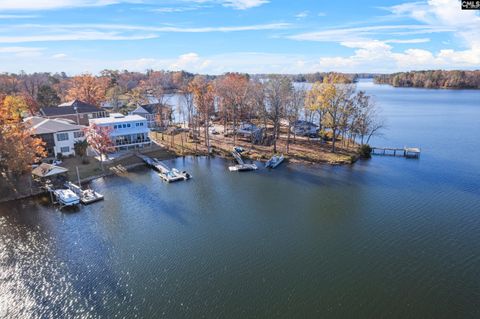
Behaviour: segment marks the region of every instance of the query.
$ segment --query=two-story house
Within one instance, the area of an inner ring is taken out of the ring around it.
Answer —
[[[70,102],[64,103],[54,107],[45,107],[40,109],[40,115],[47,118],[52,119],[65,119],[73,121],[79,125],[89,125],[89,120],[91,119],[107,117],[108,113],[103,109],[101,109],[95,106],[78,100],[75,100]]]
[[[40,117],[30,117],[25,119],[27,127],[31,129],[33,135],[42,139],[45,143],[45,149],[49,157],[57,157],[59,153],[64,156],[75,155],[74,143],[78,141],[82,141],[85,139],[84,130],[85,126],[77,125],[70,120],[60,119],[48,119]]]
[[[90,120],[90,125],[94,124],[98,126],[110,127],[111,131],[110,136],[114,144],[117,151],[139,148],[152,145],[149,136],[150,130],[147,121],[144,117],[137,115],[125,115],[117,113],[112,113],[109,117],[93,119]]]
[[[170,122],[172,110],[170,106],[163,106],[157,103],[158,104],[147,104],[139,106],[129,114],[143,116],[147,120],[147,124],[149,128],[163,127],[167,127]]]

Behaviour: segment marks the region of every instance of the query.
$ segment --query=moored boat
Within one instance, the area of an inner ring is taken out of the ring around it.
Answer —
[[[79,204],[80,202],[80,197],[75,194],[72,190],[68,189],[58,189],[53,191],[54,194],[58,202],[63,206],[74,206]]]
[[[279,165],[284,161],[284,157],[283,154],[281,155],[275,155],[273,156],[266,162],[265,167],[275,168]]]

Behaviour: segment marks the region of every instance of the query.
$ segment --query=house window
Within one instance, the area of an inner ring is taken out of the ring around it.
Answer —
[[[74,132],[74,138],[79,138],[84,137],[84,132],[82,131],[76,131],[78,132]]]
[[[127,124],[127,127],[130,128],[131,126],[131,124]]]
[[[141,124],[140,122],[140,126],[144,126],[144,125],[143,121]]]
[[[68,147],[61,147],[60,149],[61,153],[69,153],[70,151],[70,147],[66,146]]]
[[[117,129],[117,125],[114,125],[114,129]]]
[[[57,134],[57,140],[60,141],[64,141],[69,140],[69,138],[68,133],[61,133]]]
[[[126,124],[123,124],[123,128],[126,128]]]

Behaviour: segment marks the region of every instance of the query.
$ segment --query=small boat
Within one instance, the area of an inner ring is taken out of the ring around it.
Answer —
[[[86,205],[99,201],[104,199],[104,197],[102,194],[98,193],[91,189],[85,189],[87,190],[83,190],[81,194],[81,202]]]
[[[271,159],[266,162],[265,167],[275,168],[279,165],[284,161],[284,156],[282,155],[273,155]]]
[[[79,204],[80,202],[80,197],[75,194],[72,190],[68,189],[58,189],[53,191],[53,192],[59,203],[63,206],[74,206]]]
[[[172,171],[175,175],[180,176],[181,176],[186,180],[187,180],[193,177],[187,172],[185,171],[179,171],[178,169],[174,168],[173,167]]]

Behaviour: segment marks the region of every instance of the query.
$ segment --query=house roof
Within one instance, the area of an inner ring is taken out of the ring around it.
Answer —
[[[73,101],[68,102],[58,105],[60,106],[49,107],[45,107],[40,109],[40,113],[44,116],[54,116],[67,115],[76,114],[76,112],[80,113],[92,113],[102,111],[95,106],[78,100]],[[77,111],[74,109],[77,108]]]
[[[135,110],[130,113],[133,114],[153,114],[152,111],[153,110],[148,110],[142,106],[138,106]]]
[[[141,121],[145,122],[146,120],[145,118],[139,115],[132,115],[112,116],[112,113],[110,117],[92,119],[88,120],[90,124],[95,124],[99,125],[106,124],[113,124],[130,122],[135,121]]]
[[[27,126],[32,130],[35,135],[55,133],[59,132],[72,131],[77,131],[81,130],[86,126],[77,125],[68,120],[58,119],[48,119],[40,117],[30,117],[25,119]]]
[[[53,165],[45,163],[42,163],[37,167],[32,170],[32,174],[39,177],[47,177],[65,173],[68,172],[68,169],[63,167]]]

